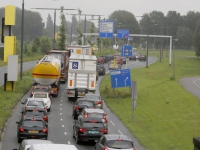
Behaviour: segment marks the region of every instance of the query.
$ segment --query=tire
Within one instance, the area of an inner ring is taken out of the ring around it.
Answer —
[[[73,115],[73,119],[76,120],[77,119],[76,115]]]
[[[76,138],[75,137],[76,141],[76,144],[80,144],[80,140],[78,138],[78,134]]]
[[[22,140],[19,136],[18,138],[18,143],[21,143],[22,141]]]
[[[46,110],[49,112],[51,111],[51,106],[49,109]]]
[[[74,128],[73,131],[73,138],[75,138],[74,132]]]

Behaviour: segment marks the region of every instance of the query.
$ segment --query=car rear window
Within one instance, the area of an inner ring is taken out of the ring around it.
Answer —
[[[44,116],[44,111],[35,111],[37,112],[33,111],[27,111],[25,114],[25,116]]]
[[[38,120],[34,121],[35,120],[31,121],[33,120],[27,120],[23,121],[23,122],[22,126],[25,127],[44,127],[44,126],[43,122]]]
[[[96,95],[85,95],[85,98],[88,100],[100,100],[100,96]]]
[[[34,94],[34,98],[47,98],[47,94]]]
[[[83,122],[82,126],[85,127],[104,127],[103,123],[101,122],[96,121],[98,122],[96,122],[92,120],[93,121],[87,121]]]
[[[47,92],[49,91],[45,88],[36,88],[35,87],[34,92],[38,91],[42,91]]]
[[[120,140],[110,140],[109,142],[108,140],[106,144],[108,148],[125,149],[133,148],[133,142],[132,141]]]
[[[27,105],[28,106],[44,106],[44,103],[41,101],[29,101]]]
[[[89,101],[80,101],[79,100],[78,105],[80,105],[93,106],[94,106],[94,103]]]
[[[91,112],[93,113],[88,113],[88,117],[103,118],[103,114],[101,113],[95,112]]]

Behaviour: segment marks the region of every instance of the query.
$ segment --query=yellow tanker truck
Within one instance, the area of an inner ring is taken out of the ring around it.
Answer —
[[[56,96],[57,97],[60,84],[60,78],[61,68],[61,64],[60,60],[51,55],[46,55],[41,59],[40,59],[36,66],[33,69],[32,75],[34,79],[35,82],[40,85],[51,86],[51,92],[52,96]]]

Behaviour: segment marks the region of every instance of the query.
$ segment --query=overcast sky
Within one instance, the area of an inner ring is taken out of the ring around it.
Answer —
[[[82,9],[82,14],[104,15],[103,18],[108,18],[109,15],[113,12],[117,10],[124,10],[128,11],[132,13],[136,16],[140,16],[144,14],[144,13],[148,13],[154,10],[163,12],[166,15],[168,11],[173,10],[178,11],[181,15],[185,15],[188,11],[199,11],[200,13],[200,0],[24,0],[25,5],[25,9],[31,10],[31,8],[59,8],[63,5],[65,9],[75,9],[80,8],[81,11]],[[7,5],[14,5],[17,7],[22,7],[22,0],[0,0],[0,7],[4,7]],[[44,22],[46,22],[47,15],[49,14],[53,17],[54,14],[53,11],[47,10],[32,10],[34,11],[38,11],[41,15],[43,19]],[[58,25],[60,24],[59,15],[60,11],[57,11],[57,15],[56,24]],[[77,14],[77,11],[73,10],[69,11],[69,10],[64,11],[67,13],[73,13]],[[67,15],[66,18],[69,21],[71,21],[71,16]],[[91,17],[87,17],[87,19],[91,19]],[[96,20],[99,17],[95,17]],[[98,21],[93,21],[96,22]]]

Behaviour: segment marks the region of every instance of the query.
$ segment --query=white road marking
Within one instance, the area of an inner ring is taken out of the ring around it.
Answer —
[[[113,125],[114,126],[116,125],[111,121],[110,121]]]
[[[64,127],[64,125],[61,126]]]
[[[62,110],[62,108],[59,109]]]
[[[200,81],[200,79],[196,79],[198,80],[194,80],[193,83],[199,88],[200,88],[200,84],[199,86],[196,82]]]
[[[59,114],[62,115],[62,113]]]
[[[68,133],[64,132],[65,135],[68,135],[66,134]]]
[[[61,98],[63,98],[62,96]]]
[[[60,105],[62,105],[61,103]]]
[[[122,136],[123,134],[119,129],[118,131]]]
[[[62,103],[62,100],[61,101]]]
[[[68,144],[70,144],[70,141],[68,141]]]
[[[61,121],[63,121],[62,118]]]

